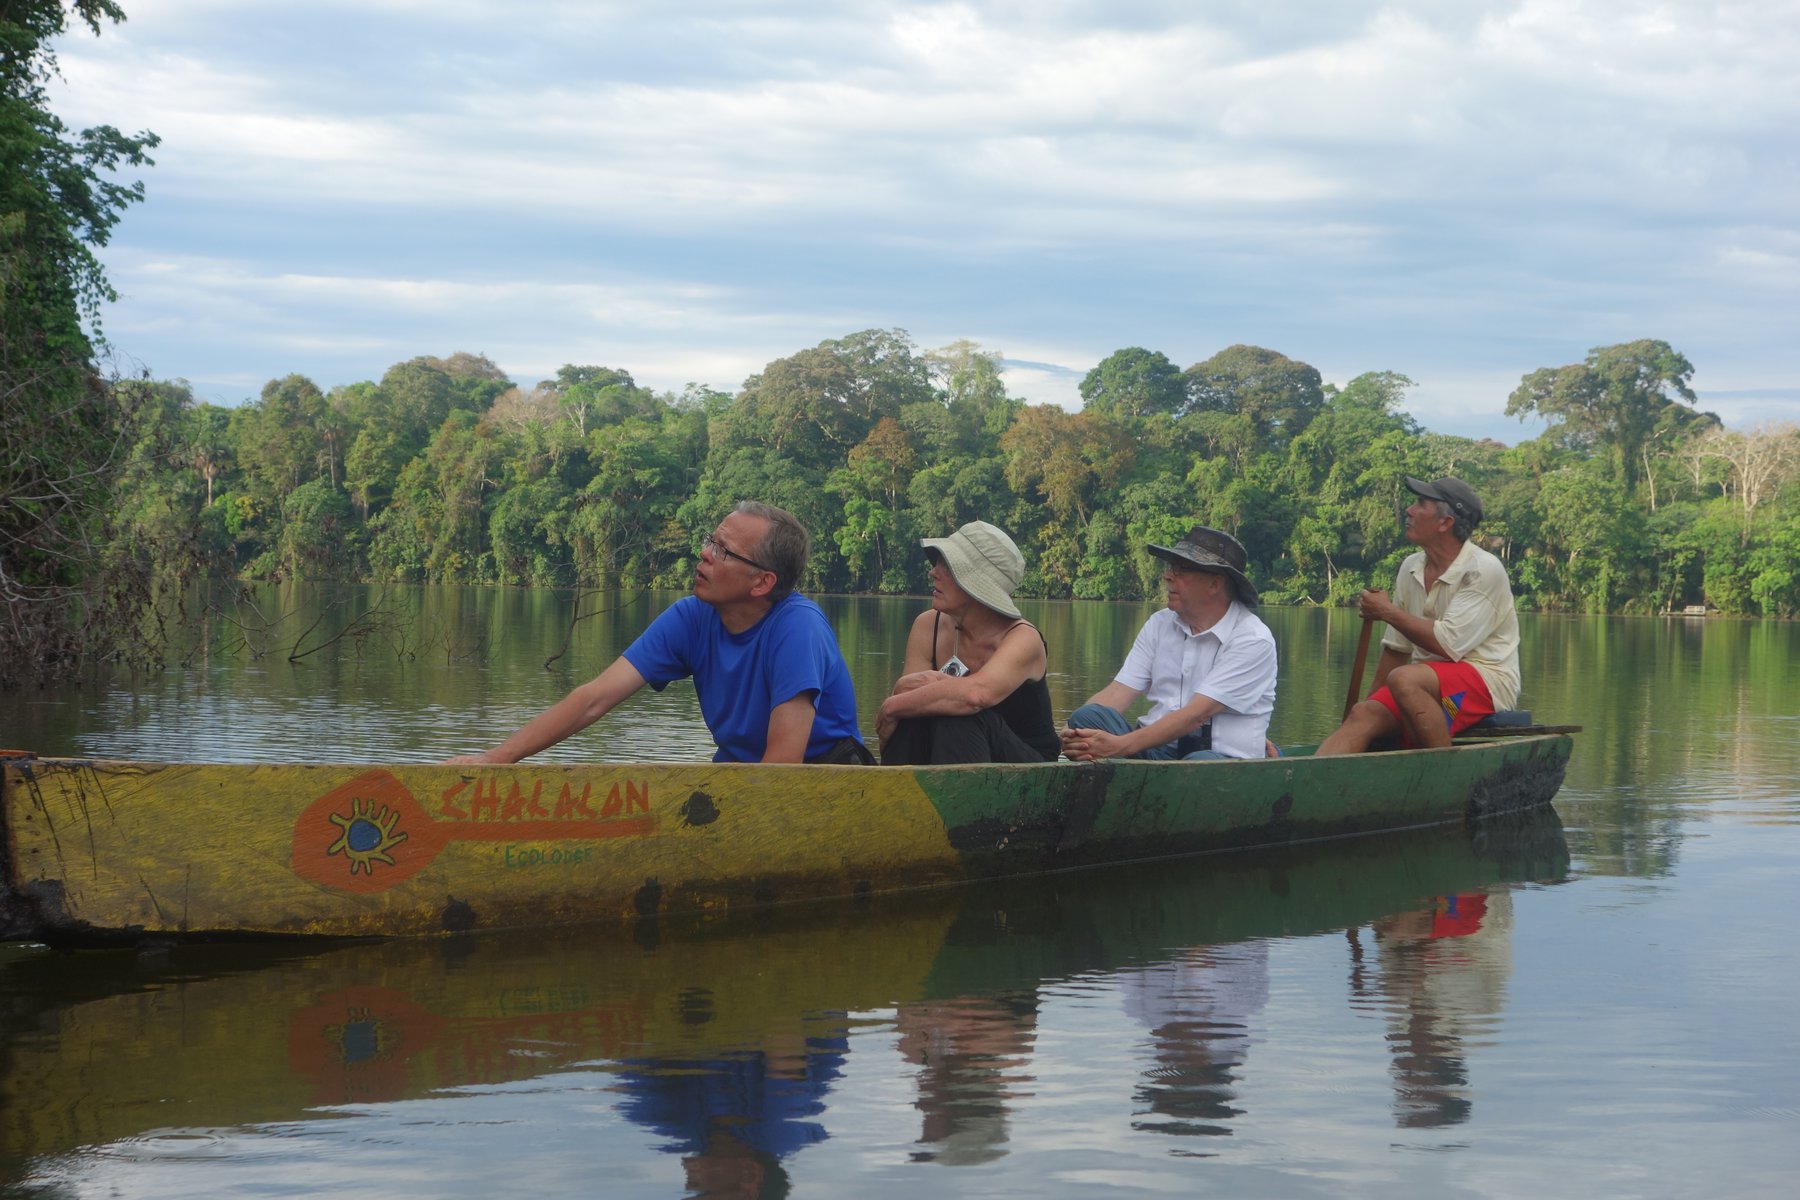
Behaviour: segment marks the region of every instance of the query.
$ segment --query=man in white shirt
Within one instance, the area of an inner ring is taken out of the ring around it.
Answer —
[[[1149,552],[1167,562],[1168,607],[1146,621],[1117,677],[1072,714],[1062,736],[1064,755],[1078,762],[1109,758],[1181,759],[1262,758],[1276,691],[1277,655],[1272,633],[1251,610],[1259,599],[1246,574],[1247,554],[1235,537],[1198,525],[1172,547],[1149,545]],[[1133,726],[1123,714],[1142,695],[1148,699],[1149,711]]]
[[[1405,748],[1447,747],[1454,735],[1493,712],[1514,707],[1519,694],[1518,627],[1509,579],[1501,561],[1469,540],[1484,512],[1479,496],[1462,480],[1448,476],[1429,483],[1407,476],[1405,485],[1415,498],[1404,514],[1406,538],[1421,549],[1401,563],[1392,597],[1380,590],[1364,590],[1359,605],[1363,617],[1387,623],[1371,696],[1354,705],[1344,723],[1317,748],[1318,755],[1362,752],[1377,738],[1397,735]]]

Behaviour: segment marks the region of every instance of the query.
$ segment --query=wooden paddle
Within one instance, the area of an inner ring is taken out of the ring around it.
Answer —
[[[1363,620],[1355,655],[1353,670],[1343,712],[1343,719],[1347,720],[1353,708],[1359,699],[1374,619],[1366,616]]]

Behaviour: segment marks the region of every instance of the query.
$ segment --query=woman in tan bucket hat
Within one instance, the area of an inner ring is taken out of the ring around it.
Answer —
[[[947,537],[921,541],[931,563],[932,607],[915,618],[908,637],[903,672],[876,717],[884,764],[1054,761],[1061,750],[1046,683],[1047,650],[1040,632],[1022,617],[1010,594],[1024,577],[1024,559],[1009,535],[992,524],[976,521],[964,525]]]

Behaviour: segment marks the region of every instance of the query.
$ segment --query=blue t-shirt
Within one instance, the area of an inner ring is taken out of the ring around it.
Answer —
[[[623,655],[657,691],[676,679],[693,677],[704,719],[718,748],[713,761],[760,762],[765,754],[770,715],[775,707],[806,692],[814,693],[815,716],[805,757],[820,756],[845,737],[860,738],[852,683],[834,633],[820,607],[797,593],[789,593],[751,628],[737,635],[727,631],[714,608],[693,596],[684,597],[659,615]]]
[[[617,1107],[625,1117],[668,1139],[662,1149],[684,1155],[704,1154],[716,1129],[748,1147],[781,1158],[828,1139],[828,1132],[815,1118],[823,1114],[829,1085],[840,1077],[848,1047],[847,1037],[806,1037],[803,1073],[800,1077],[771,1073],[766,1053],[761,1050],[724,1054],[712,1059],[623,1060],[614,1080],[623,1094]]]

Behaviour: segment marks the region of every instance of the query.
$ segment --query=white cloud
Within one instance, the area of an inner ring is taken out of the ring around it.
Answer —
[[[639,375],[730,386],[771,359],[859,327],[905,325],[933,345],[972,330],[1019,362],[1016,390],[1066,398],[1085,369],[1121,345],[1158,347],[1185,366],[1234,341],[1252,341],[1351,375],[1373,368],[1489,381],[1457,392],[1458,411],[1493,413],[1495,382],[1629,337],[1662,337],[1742,390],[1792,386],[1800,172],[1791,136],[1800,119],[1800,11],[1776,0],[1479,0],[1321,0],[1303,6],[1002,0],[956,3],[498,3],[386,0],[247,9],[218,0],[140,0],[122,28],[66,39],[58,107],[69,123],[149,127],[163,136],[146,204],[129,212],[104,256],[125,296],[107,332],[161,374],[236,380],[315,370],[325,384],[375,376],[401,357],[483,346],[522,375],[572,361],[609,361]]]
[[[1791,294],[1800,289],[1800,230],[1763,227],[1723,230],[1716,252],[1716,264],[1723,275],[1741,285],[1758,287]]]

